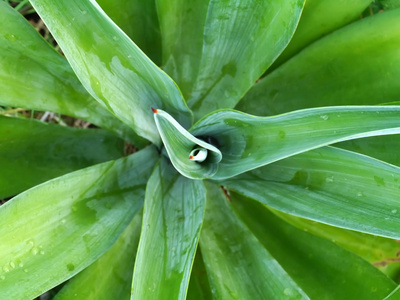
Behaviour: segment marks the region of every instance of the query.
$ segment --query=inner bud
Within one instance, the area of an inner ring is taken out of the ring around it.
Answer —
[[[203,162],[207,157],[208,153],[208,150],[204,148],[195,148],[190,152],[189,159],[193,161],[199,162]]]

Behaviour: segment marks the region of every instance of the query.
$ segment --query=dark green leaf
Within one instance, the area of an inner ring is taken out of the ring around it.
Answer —
[[[123,142],[109,133],[98,129],[88,130],[64,127],[58,125],[42,123],[32,119],[20,119],[0,116],[0,199],[6,197],[13,196],[27,189],[45,181],[79,169],[105,161],[120,158],[123,153]]]
[[[232,204],[236,211],[249,227],[258,239],[311,299],[382,299],[395,287],[395,283],[370,264],[348,251],[336,245],[332,242],[312,235],[287,224],[275,216],[259,203],[233,194],[232,199]]]
[[[235,214],[220,188],[213,184],[207,184],[207,197],[206,212],[200,240],[200,245],[209,278],[214,299],[276,299],[280,297],[286,299],[309,299],[286,272]]]
[[[135,265],[132,292],[132,299],[148,300],[163,299],[185,299],[189,282],[189,278],[200,232],[203,217],[205,201],[205,190],[201,181],[190,180],[180,175],[166,159],[162,158],[159,165],[155,169],[147,185],[141,238]]]
[[[101,164],[59,177],[29,190],[12,199],[0,207],[0,271],[1,297],[5,299],[31,299],[73,276],[93,262],[115,243],[117,239],[138,211],[142,208],[146,182],[157,157],[157,152],[152,146],[126,158]]]

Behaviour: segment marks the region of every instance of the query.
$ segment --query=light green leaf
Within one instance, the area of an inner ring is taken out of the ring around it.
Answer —
[[[341,299],[382,299],[395,287],[395,283],[370,264],[354,254],[336,245],[332,242],[295,228],[275,216],[259,203],[231,193],[233,207],[238,215],[242,218],[262,244],[306,293],[312,299],[330,299],[334,300]]]
[[[223,184],[245,195],[283,212],[339,227],[396,239],[400,239],[400,168],[362,155],[335,148],[326,147],[298,155],[252,171],[234,178],[223,181]]]
[[[89,300],[108,300],[112,299],[125,300],[130,299],[130,293],[135,257],[139,241],[142,219],[140,215],[137,215],[112,247],[94,263],[70,280],[57,294],[53,299],[58,300],[82,299]]]
[[[98,129],[88,130],[64,127],[54,124],[42,123],[36,120],[20,119],[0,116],[0,199],[13,196],[27,189],[45,181],[82,168],[112,159],[117,159],[123,155],[123,142],[109,133]]]
[[[152,61],[158,65],[161,65],[161,40],[157,14],[155,0],[144,1],[140,0],[127,1],[125,0],[98,0],[97,2],[105,12],[136,44]]]
[[[175,83],[162,71],[114,24],[94,1],[86,0],[32,0],[31,3],[49,28],[56,39],[78,77],[91,95],[118,118],[133,129],[138,135],[158,144],[160,140],[152,115],[150,107],[166,108],[183,126],[188,127],[191,123],[191,113],[188,109]]]
[[[261,166],[305,151],[340,141],[376,135],[393,134],[400,132],[400,106],[344,106],[342,107],[331,107],[302,110],[272,117],[257,117],[234,111],[218,111],[207,116],[194,125],[190,132],[196,136],[211,137],[217,141],[218,147],[222,154],[222,158],[217,171],[213,178],[217,179],[230,177]]]
[[[361,13],[365,10],[372,1],[373,0],[357,0],[353,1],[343,0],[307,0],[304,7],[297,29],[290,42],[283,52],[268,70],[270,72],[299,52],[299,51],[319,38],[347,24],[360,18]]]
[[[164,40],[164,45],[168,47],[167,54],[172,55],[170,59],[176,61],[176,66],[182,70],[178,71],[177,79],[182,79],[188,72],[190,80],[196,78],[191,91],[191,97],[188,101],[189,106],[193,108],[197,119],[210,112],[220,108],[232,108],[271,64],[287,45],[296,27],[304,4],[304,0],[269,1],[244,0],[226,1],[210,0],[206,15],[204,9],[206,4],[197,4],[195,8],[200,7],[199,17],[196,10],[192,9],[190,13],[186,12],[188,6],[175,4],[172,10],[179,15],[183,12],[185,19],[201,17],[199,22],[190,22],[188,30],[192,30],[196,40],[191,47],[176,48],[173,44],[191,43],[192,36],[191,32],[184,36],[179,35],[175,38],[184,40],[171,42],[173,38],[172,34],[166,33],[168,40]],[[173,23],[167,18],[161,18],[163,33],[170,30],[174,32],[187,25],[179,21]],[[201,58],[199,66],[186,57],[193,52],[198,62],[199,49],[195,47],[201,47]],[[202,44],[198,39],[201,31],[195,26],[202,26]],[[183,60],[189,60],[187,64],[179,65]],[[162,9],[161,16],[169,10]],[[175,29],[168,29],[169,27],[179,26]]]
[[[166,150],[171,161],[175,168],[183,175],[189,178],[196,179],[201,179],[209,177],[215,174],[218,168],[218,164],[222,158],[221,152],[213,145],[193,136],[187,131],[168,114],[161,110],[154,110],[154,115],[155,121]]]
[[[369,17],[354,23],[332,33],[309,46],[256,84],[246,95],[237,109],[248,113],[260,115],[272,115],[305,108],[335,105],[372,105],[399,100],[398,79],[400,75],[400,54],[398,50],[400,46],[400,8]]]
[[[62,176],[31,189],[19,195],[0,207],[0,270],[1,296],[5,299],[31,299],[73,276],[93,262],[109,248],[116,240],[142,206],[146,182],[157,157],[157,151],[152,147],[125,158],[105,163]]]
[[[142,230],[135,266],[131,299],[150,300],[161,299],[185,299],[189,282],[189,278],[200,232],[203,217],[205,201],[205,190],[201,181],[190,180],[180,175],[166,159],[162,158],[159,165],[155,169],[147,184]]]
[[[197,251],[190,277],[190,281],[188,289],[187,300],[208,300],[212,299],[212,293],[210,289],[211,288],[208,279],[206,270],[203,259],[201,253],[200,248],[198,248]]]
[[[0,30],[6,34],[0,36],[0,105],[55,112],[85,120],[116,133],[120,136],[138,144],[140,140],[133,131],[118,120],[89,95],[76,77],[67,61],[49,45],[29,23],[26,19],[4,2],[0,0]]]
[[[217,185],[207,183],[207,197],[206,212],[200,240],[200,245],[211,287],[214,299],[278,299],[278,295],[286,299],[309,299],[286,272],[235,214],[222,191]]]

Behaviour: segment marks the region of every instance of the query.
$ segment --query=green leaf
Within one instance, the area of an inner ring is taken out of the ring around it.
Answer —
[[[398,280],[398,274],[400,274],[399,243],[397,240],[390,239],[336,227],[298,217],[281,212],[270,208],[273,213],[288,223],[302,230],[329,240],[342,247],[356,254],[376,267],[390,278],[396,281]]]
[[[203,217],[205,201],[205,190],[201,181],[190,180],[180,175],[166,159],[162,158],[159,165],[155,169],[149,180],[146,191],[142,231],[134,272],[132,292],[132,299],[185,299],[190,273],[199,236]]]
[[[352,151],[371,156],[375,158],[395,165],[400,166],[400,151],[395,151],[400,148],[400,135],[391,135],[389,136],[378,136],[365,138],[354,140],[347,141],[335,144],[335,146]]]
[[[341,0],[307,0],[304,7],[297,29],[290,42],[283,52],[268,70],[270,72],[299,52],[302,49],[316,40],[343,26],[360,18],[361,13],[365,10],[372,1],[373,0],[357,0],[353,1]]]
[[[109,160],[121,157],[123,153],[123,142],[109,133],[98,129],[88,130],[64,127],[57,125],[43,123],[33,119],[20,119],[0,116],[0,199],[15,195],[42,182],[85,167]]]
[[[89,265],[113,245],[119,236],[142,206],[146,182],[157,157],[157,151],[151,147],[126,158],[101,164],[66,175],[47,182],[19,195],[0,207],[0,270],[1,296],[5,299],[32,299],[76,274]]]
[[[85,120],[116,133],[121,136],[139,145],[140,141],[133,131],[118,120],[89,95],[76,77],[67,61],[49,45],[31,25],[26,19],[4,2],[0,0],[0,30],[6,34],[0,36],[0,105],[56,112]]]
[[[400,285],[396,287],[388,296],[383,299],[385,300],[394,300],[399,299],[400,295]]]
[[[129,299],[136,251],[138,246],[142,219],[140,215],[137,215],[112,247],[94,263],[70,280],[57,294],[53,299],[58,300],[82,299],[89,300]]]
[[[271,64],[287,45],[296,27],[304,4],[304,0],[269,1],[243,0],[227,1],[209,0],[208,4],[196,2],[195,6],[191,8],[191,2],[183,5],[181,0],[173,2],[172,8],[166,7],[172,1],[159,1],[161,8],[160,14],[162,32],[166,36],[162,41],[167,50],[164,59],[180,69],[173,73],[179,84],[183,81],[192,81],[185,84],[185,94],[191,94],[188,104],[193,108],[197,119],[205,114],[220,108],[232,108]],[[174,34],[186,26],[186,19],[194,18],[184,30],[182,34]],[[183,20],[171,21],[172,16],[184,14]],[[193,52],[194,58],[188,58]],[[173,14],[167,18],[165,14]],[[181,44],[189,44],[181,48]]]
[[[196,179],[201,179],[210,177],[216,173],[218,165],[222,158],[221,152],[213,145],[193,136],[187,131],[168,114],[161,110],[154,110],[154,115],[155,121],[166,150],[171,161],[175,168],[183,175],[189,178]]]
[[[302,110],[272,117],[257,117],[234,111],[225,110],[212,113],[196,123],[190,131],[195,136],[212,137],[219,145],[222,156],[217,173],[212,177],[216,179],[227,178],[278,160],[315,148],[345,140],[377,135],[400,133],[400,106],[376,106],[370,107],[366,106],[331,107]]]
[[[370,264],[354,254],[336,245],[332,242],[295,228],[275,216],[259,203],[231,193],[233,207],[236,212],[259,240],[311,299],[382,299],[395,287],[395,283]]]
[[[87,0],[32,0],[31,3],[49,28],[56,39],[78,77],[91,95],[118,118],[133,129],[140,136],[158,144],[160,141],[150,107],[168,108],[171,115],[187,128],[191,123],[191,113],[188,109],[175,83],[148,58],[104,13],[96,2]]]
[[[365,156],[339,149],[326,147],[294,156],[270,165],[224,181],[223,184],[245,195],[283,212],[339,227],[396,239],[400,239],[400,168]]]
[[[334,32],[312,44],[256,84],[246,95],[237,109],[253,114],[262,115],[272,115],[305,108],[335,105],[372,105],[399,100],[398,86],[400,55],[398,50],[400,46],[400,8],[368,17]]]
[[[263,246],[260,242],[233,212],[231,207],[221,189],[213,184],[207,184],[207,201],[205,218],[200,239],[200,245],[211,287],[214,299],[278,299],[278,295],[286,299],[309,299],[287,273]]]
[[[198,248],[197,251],[190,277],[190,281],[188,289],[187,300],[207,300],[212,299],[212,294],[209,283],[206,270],[203,259],[201,253],[200,248]]]
[[[155,1],[154,0],[146,1],[139,0],[129,1],[121,0],[117,1],[113,0],[98,0],[97,2],[111,19],[121,28],[152,61],[158,65],[161,65],[161,40]]]

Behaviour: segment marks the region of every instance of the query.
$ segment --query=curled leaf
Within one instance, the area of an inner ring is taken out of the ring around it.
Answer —
[[[196,137],[191,134],[183,127],[171,116],[163,110],[152,108],[156,125],[169,157],[175,168],[183,175],[189,178],[196,179],[204,179],[212,176],[217,172],[218,164],[222,160],[222,155],[218,148],[210,143],[204,141],[208,137]]]

